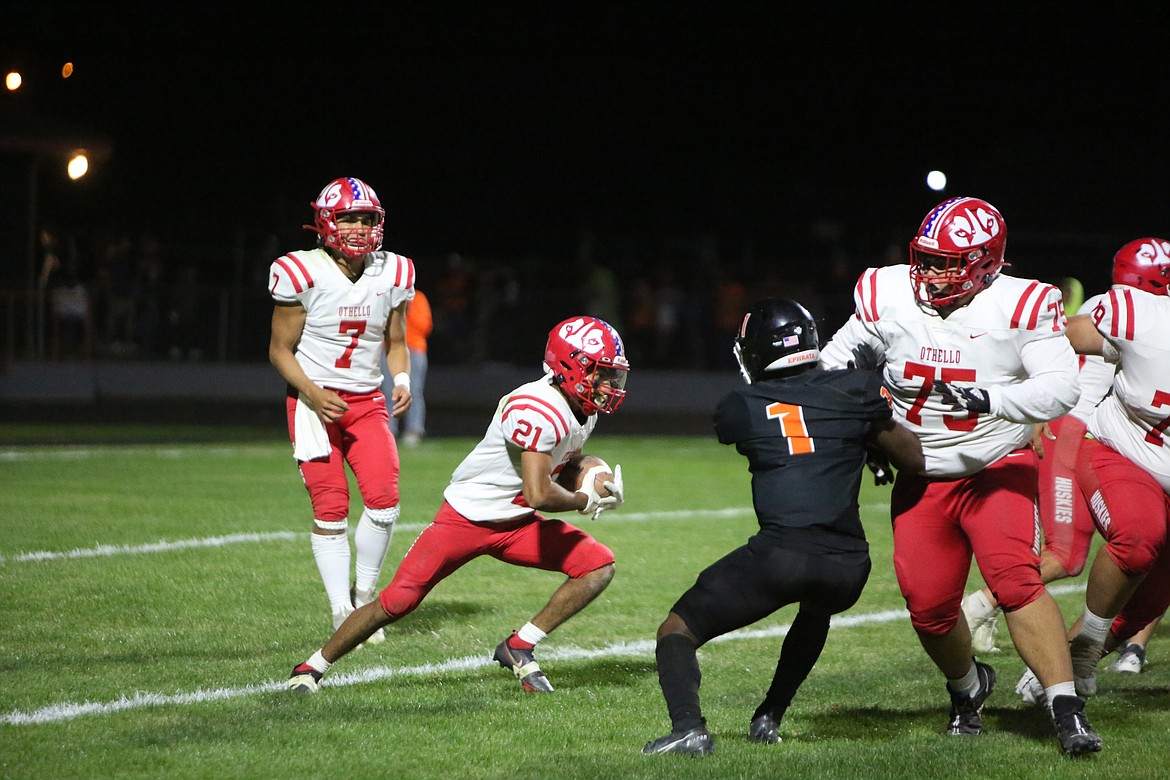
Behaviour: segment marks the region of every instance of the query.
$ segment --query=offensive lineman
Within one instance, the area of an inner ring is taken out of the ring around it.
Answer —
[[[898,473],[891,497],[895,572],[921,645],[946,678],[951,704],[948,735],[982,734],[982,709],[996,682],[994,669],[973,657],[970,632],[960,606],[973,555],[1003,610],[1017,651],[1045,686],[1051,718],[1063,751],[1073,756],[1100,751],[1101,741],[1084,714],[1084,701],[1076,695],[1061,611],[1040,579],[1036,515],[1037,455],[1029,446],[1035,425],[1068,413],[1078,398],[1077,360],[1064,334],[1065,321],[1059,289],[1041,282],[1002,275],[1007,225],[993,205],[976,198],[954,197],[928,212],[910,245],[910,264],[865,269],[855,288],[856,314],[836,333],[821,355],[825,368],[844,368],[857,348],[873,350],[884,363],[883,378],[897,419],[920,437],[926,456],[926,476]]]
[[[317,249],[290,252],[271,263],[270,292],[274,300],[269,358],[288,384],[287,417],[294,453],[313,508],[312,552],[330,604],[334,629],[356,608],[375,599],[378,579],[399,513],[399,455],[389,428],[389,413],[381,388],[383,351],[393,376],[392,413],[400,417],[411,405],[409,361],[405,339],[404,308],[414,294],[414,265],[408,257],[381,251],[385,213],[375,192],[363,181],[350,177],[329,182],[312,205],[316,224],[305,227],[319,234]],[[354,536],[355,575],[351,591],[351,555],[348,537],[349,490],[344,463],[354,472],[364,505]],[[380,631],[369,638],[373,643],[385,640]]]
[[[398,567],[395,576],[375,600],[353,612],[319,651],[293,669],[287,688],[300,692],[317,692],[319,682],[331,665],[374,633],[412,612],[438,583],[475,558],[488,555],[513,565],[561,572],[568,577],[534,618],[497,645],[493,658],[518,678],[525,691],[552,692],[553,687],[533,657],[535,645],[592,601],[607,587],[615,572],[613,552],[580,528],[542,514],[574,510],[594,518],[621,505],[625,494],[620,465],[616,466],[604,497],[597,491],[594,478],[609,467],[597,465],[585,472],[581,488],[572,493],[553,480],[575,454],[579,453],[595,428],[598,413],[611,414],[623,403],[629,366],[621,338],[611,326],[595,317],[577,316],[559,323],[549,334],[545,352],[546,375],[515,389],[501,398],[484,437],[456,468],[434,520],[417,538]]]
[[[754,505],[761,529],[757,535],[700,573],[694,585],[677,601],[658,630],[656,652],[659,679],[672,725],[671,733],[647,744],[642,753],[707,755],[715,750],[699,702],[700,671],[695,650],[712,639],[762,619],[784,606],[798,601],[800,609],[785,639],[772,684],[749,724],[748,740],[771,744],[782,742],[779,730],[783,715],[823,650],[832,616],[851,607],[860,596],[871,566],[857,502],[867,445],[881,446],[899,468],[920,472],[924,465],[922,447],[914,434],[894,422],[877,376],[871,371],[816,371],[820,351],[815,322],[803,306],[788,299],[766,299],[754,305],[745,316],[733,349],[746,384],[721,399],[714,416],[717,439],[748,457]]]

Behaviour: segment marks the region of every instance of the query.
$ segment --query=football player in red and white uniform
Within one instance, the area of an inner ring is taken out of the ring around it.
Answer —
[[[1170,605],[1170,413],[1170,294],[1170,240],[1148,237],[1129,242],[1114,257],[1114,287],[1089,313],[1070,322],[1068,336],[1078,352],[1101,355],[1118,366],[1111,393],[1098,405],[1087,426],[1091,438],[1082,445],[1077,464],[1077,479],[1106,543],[1097,554],[1090,570],[1084,614],[1069,636],[1076,683],[1083,696],[1096,693],[1096,667],[1100,658],[1163,614]]]
[[[329,667],[376,631],[412,612],[438,583],[475,558],[486,554],[513,565],[560,572],[568,576],[545,605],[528,623],[498,645],[493,658],[516,675],[525,690],[549,693],[554,689],[534,658],[534,645],[586,606],[608,586],[615,572],[613,552],[580,528],[543,514],[575,510],[594,519],[602,512],[620,506],[625,497],[620,465],[616,466],[602,496],[594,482],[609,466],[595,466],[586,472],[576,493],[559,485],[554,479],[573,455],[580,452],[594,429],[598,413],[612,414],[623,402],[629,365],[621,338],[611,326],[595,317],[576,316],[559,323],[549,334],[544,357],[547,374],[502,396],[483,438],[456,468],[434,520],[417,538],[398,567],[394,578],[373,602],[356,610],[321,649],[293,670],[288,688],[312,693]]]
[[[952,707],[947,732],[956,736],[982,733],[982,709],[995,684],[995,670],[973,657],[970,631],[960,609],[972,555],[1003,609],[1018,653],[1034,668],[1047,691],[1052,719],[1063,749],[1072,756],[1100,750],[1101,742],[1084,715],[1084,701],[1075,695],[1071,662],[1059,607],[1043,585],[1039,571],[1039,531],[1036,517],[1037,453],[1029,447],[1036,425],[1068,413],[1078,398],[1077,359],[1064,335],[1065,319],[1059,289],[1036,281],[1002,275],[1007,229],[1001,214],[985,200],[961,196],[941,203],[928,213],[910,244],[910,264],[866,269],[855,288],[856,313],[823,349],[822,364],[827,368],[846,367],[858,349],[871,351],[884,363],[883,377],[896,419],[920,437],[926,457],[926,476],[898,473],[891,499],[896,574],[921,645],[946,678]]]
[[[389,426],[389,414],[381,387],[383,350],[394,381],[391,403],[395,417],[404,414],[411,402],[408,353],[405,341],[404,309],[414,293],[414,267],[411,259],[382,250],[384,211],[374,190],[357,178],[340,178],[329,183],[314,202],[315,225],[305,227],[318,233],[318,248],[281,255],[271,264],[270,291],[274,302],[269,359],[287,382],[287,419],[295,455],[313,508],[312,551],[330,603],[335,629],[356,607],[374,600],[379,576],[399,513],[399,457]],[[365,506],[354,534],[354,579],[351,591],[351,554],[348,536],[349,493],[345,462],[354,473]],[[370,638],[374,643],[385,639],[380,633]]]
[[[1085,435],[1088,420],[1096,406],[1109,391],[1116,368],[1097,356],[1081,356],[1079,379],[1081,388],[1079,401],[1069,413],[1048,423],[1040,454],[1038,507],[1044,542],[1040,563],[1041,579],[1047,583],[1079,575],[1084,568],[1094,535],[1095,526],[1087,504],[1077,487],[1075,475],[1077,453]],[[989,588],[985,587],[970,594],[962,601],[963,612],[972,632],[972,646],[977,655],[999,651],[996,642],[1000,608]],[[1104,294],[1089,299],[1079,306],[1065,298],[1065,311],[1069,316],[1090,313]]]

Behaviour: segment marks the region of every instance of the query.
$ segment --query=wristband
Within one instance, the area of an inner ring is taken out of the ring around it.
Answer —
[[[411,380],[410,375],[405,372],[401,372],[394,375],[393,380],[395,386],[401,386],[409,391],[411,386]]]

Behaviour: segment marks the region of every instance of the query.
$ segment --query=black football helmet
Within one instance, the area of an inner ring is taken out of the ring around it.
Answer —
[[[793,300],[777,298],[769,298],[758,302],[748,311],[743,320],[733,346],[733,352],[745,381],[750,384],[772,374],[817,366],[820,358],[818,335],[813,317],[805,307]]]

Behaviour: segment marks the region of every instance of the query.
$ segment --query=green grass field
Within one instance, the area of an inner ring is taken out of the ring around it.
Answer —
[[[488,659],[496,643],[540,608],[561,578],[480,559],[442,583],[416,612],[388,629],[385,644],[361,649],[337,663],[317,697],[293,696],[282,689],[290,669],[323,643],[330,633],[328,608],[308,546],[309,504],[286,443],[274,440],[136,444],[91,433],[72,446],[0,446],[0,671],[0,776],[7,778],[310,778],[657,778],[699,777],[902,778],[1166,777],[1170,726],[1170,646],[1163,631],[1151,647],[1151,667],[1141,676],[1101,674],[1101,693],[1090,702],[1090,717],[1105,739],[1104,753],[1074,763],[1062,756],[1045,715],[1022,704],[1012,690],[1024,666],[1001,630],[1002,653],[990,657],[1000,682],[985,711],[986,735],[964,740],[943,735],[948,705],[943,681],[916,642],[893,577],[886,489],[867,484],[861,500],[876,566],[861,601],[831,630],[826,651],[784,720],[782,746],[751,745],[744,737],[749,717],[768,684],[792,608],[701,650],[704,708],[718,747],[712,758],[642,757],[640,747],[670,728],[655,674],[652,636],[670,606],[700,570],[753,533],[746,463],[731,449],[704,438],[625,438],[606,435],[603,422],[589,449],[625,470],[627,504],[586,527],[617,554],[618,576],[598,601],[543,642],[538,658],[558,691],[548,696],[524,693],[515,679]],[[382,582],[435,510],[452,468],[474,441],[440,438],[403,452],[402,513]],[[1080,614],[1083,578],[1056,589],[1066,618]],[[150,442],[168,441],[166,430],[142,434]]]

